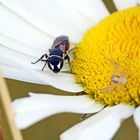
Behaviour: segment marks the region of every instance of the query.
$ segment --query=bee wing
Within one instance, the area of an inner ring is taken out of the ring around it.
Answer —
[[[62,43],[62,42],[67,41],[69,44],[69,40],[67,36],[60,36],[56,38],[53,43],[52,48],[54,48]]]

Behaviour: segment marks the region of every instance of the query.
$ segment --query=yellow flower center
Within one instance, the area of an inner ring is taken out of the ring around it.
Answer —
[[[72,63],[72,71],[76,74],[76,78],[78,83],[82,83],[85,87],[85,92],[91,95],[95,100],[100,101],[108,105],[112,105],[122,103],[126,103],[131,104],[136,106],[140,104],[140,7],[135,7],[126,10],[115,13],[103,20],[97,25],[87,31],[82,40],[76,47],[74,52],[75,58]]]

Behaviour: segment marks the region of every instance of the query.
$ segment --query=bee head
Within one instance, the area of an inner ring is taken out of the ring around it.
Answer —
[[[47,62],[48,60],[48,66],[50,69],[51,70],[55,73],[57,73],[62,69],[63,65],[63,60],[64,62],[63,58],[63,54],[62,50],[58,49],[53,49],[50,53],[50,57],[49,55]]]

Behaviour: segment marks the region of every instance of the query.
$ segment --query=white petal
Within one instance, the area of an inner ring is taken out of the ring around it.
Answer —
[[[2,70],[2,75],[6,78],[13,79],[21,81],[23,81],[31,83],[41,84],[45,84],[46,86],[47,83],[42,81],[38,79],[33,76],[30,76],[30,74],[23,71],[19,69],[9,66],[1,64],[0,65],[0,66]]]
[[[137,0],[137,5],[140,5],[140,0]]]
[[[0,63],[0,68],[1,66],[3,76],[6,78],[14,79],[16,80],[28,82],[33,83],[46,85],[47,83],[48,85],[47,81],[43,82],[44,81],[40,80],[34,76],[30,75],[30,73],[28,73],[23,70],[19,69],[15,67],[10,66],[3,64]],[[58,73],[57,75],[47,71],[47,74],[51,75],[52,77],[54,76],[56,81],[60,81],[59,80],[64,82],[65,84],[65,82],[70,83],[75,83],[75,76],[71,74],[67,73]],[[43,73],[46,74],[46,72]]]
[[[86,30],[97,23],[98,22],[104,17],[109,15],[109,13],[107,9],[101,0],[93,0],[95,1],[89,0],[81,0],[83,1],[77,0],[78,1],[71,0],[73,1],[67,0],[61,0],[63,1],[55,0],[48,1],[40,0],[36,0],[36,2],[34,2],[34,0],[27,1],[29,0],[1,0],[4,5],[10,9],[11,9],[30,23],[48,35],[50,35],[54,37],[58,36],[62,34],[68,35],[70,37],[70,41],[75,43],[79,42]]]
[[[58,76],[55,75],[57,74],[52,73],[51,75],[48,71],[44,72],[31,69],[33,68],[33,65],[31,65],[31,57],[24,55],[18,53],[10,50],[3,46],[0,46],[1,51],[0,52],[1,53],[0,58],[0,63],[2,64],[6,64],[10,66],[15,67],[22,70],[23,72],[28,73],[29,76],[30,74],[30,77],[34,77],[37,78],[37,81],[43,81],[43,82],[59,89],[71,92],[79,92],[83,91],[83,87],[81,85],[77,84],[76,83],[75,78],[73,76],[69,76],[69,74],[64,74],[65,78],[63,78],[63,79]],[[67,77],[68,75],[69,79],[67,80],[66,76]],[[34,68],[36,67],[37,69],[37,66],[34,66]]]
[[[39,65],[31,65],[31,63],[34,57],[27,55],[26,55],[23,53],[17,52],[19,51],[15,51],[11,49],[10,49],[6,46],[0,45],[0,63],[6,64],[11,66],[15,67],[18,65],[13,61],[15,60],[19,62],[20,64],[24,66],[25,65],[29,65],[30,68],[39,69],[41,68],[41,65],[37,64]]]
[[[139,140],[140,140],[140,107],[137,107],[135,110],[134,115],[133,115],[135,123],[139,130]]]
[[[47,81],[44,82],[35,77],[30,75],[30,73],[28,73],[20,69],[10,66],[2,64],[0,64],[2,71],[3,76],[6,78],[14,79],[16,80],[28,82],[33,83],[46,85],[47,83]],[[64,83],[66,82],[71,83],[75,83],[75,76],[71,74],[59,73],[57,75],[50,72],[46,72],[50,75],[55,77],[56,81],[59,81],[60,80],[64,82]],[[44,73],[45,75],[45,72]]]
[[[128,0],[124,1],[120,0],[113,0],[115,4],[117,9],[120,10],[126,9],[132,7],[136,6],[137,4],[137,0]]]
[[[0,5],[0,20],[1,18],[0,27],[0,34],[3,34],[24,44],[28,46],[30,46],[41,49],[45,49],[50,48],[50,47],[52,44],[53,38],[52,38],[46,34],[45,34],[42,32],[41,32],[35,28],[33,26],[23,19],[7,8],[3,7],[5,6]]]
[[[76,29],[72,28],[73,27],[69,25],[71,24],[67,24],[67,19],[64,19],[62,14],[59,11],[57,3],[54,1],[50,1],[38,0],[35,2],[32,0],[28,1],[28,0],[6,0],[2,0],[2,3],[14,11],[29,22],[30,23],[45,33],[54,37],[61,35],[66,35],[70,36],[70,39],[74,40],[78,38],[81,36],[79,32],[77,31],[76,33]],[[78,16],[77,17],[77,13],[75,13],[72,15],[79,19],[83,19]],[[65,9],[65,7],[59,7],[62,9]],[[67,18],[70,18],[69,14]],[[67,6],[66,9],[63,12],[67,10]],[[83,22],[80,24],[83,24],[84,20]]]
[[[80,13],[86,17],[87,17],[87,21],[89,18],[91,23],[92,23],[92,27],[95,23],[97,23],[104,18],[109,15],[109,12],[106,7],[103,1],[101,0],[78,0],[74,1],[76,0],[70,0],[73,1],[73,6],[77,7],[75,8],[78,9]],[[62,0],[64,1],[66,0]]]
[[[54,95],[40,94],[36,94],[30,93],[30,97],[23,98],[19,99],[16,99],[13,103],[13,108],[15,112],[16,116],[16,120],[18,128],[24,129],[24,128],[28,127],[33,124],[47,117],[57,113],[65,112],[84,113],[94,113],[100,111],[104,106],[95,102],[95,101],[89,98],[90,97],[86,95],[78,96],[62,96]]]
[[[43,73],[39,71],[36,71],[27,69],[26,71],[35,76],[37,76],[35,77],[43,81],[56,88],[66,91],[71,92],[75,92],[73,93],[78,92],[80,92],[84,90],[82,85],[74,83],[68,82],[64,81],[66,80],[60,79],[60,78],[55,76],[55,74],[50,75],[49,73]]]
[[[114,135],[119,128],[122,120],[127,118],[131,116],[133,113],[133,108],[129,106],[124,104],[120,104],[113,107],[108,107],[103,110],[95,115],[80,123],[76,125],[62,134],[61,136],[61,140],[98,140],[110,140]]]
[[[47,50],[40,48],[42,47],[38,48],[33,47],[20,43],[22,42],[18,42],[18,41],[6,36],[2,34],[0,34],[0,44],[4,45],[5,46],[13,51],[14,51],[27,55],[31,56],[36,57],[36,58],[40,56],[46,52],[47,54]]]

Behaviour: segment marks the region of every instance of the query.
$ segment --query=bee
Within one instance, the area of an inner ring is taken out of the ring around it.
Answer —
[[[110,82],[110,86],[108,88],[100,89],[100,92],[103,93],[107,93],[111,91],[116,87],[120,85],[123,85],[127,83],[127,79],[124,74],[125,73],[121,73],[120,70],[120,66],[117,62],[113,61],[112,62],[114,66],[114,73],[116,74],[112,75]]]
[[[35,64],[40,61],[41,61],[45,62],[44,67],[43,65],[42,72],[46,66],[47,64],[48,66],[48,68],[55,73],[61,72],[60,71],[62,68],[64,64],[64,61],[67,60],[70,67],[70,71],[71,69],[70,58],[68,54],[69,52],[73,50],[74,49],[69,50],[70,42],[69,44],[69,39],[68,37],[63,35],[64,36],[60,36],[55,39],[53,43],[53,44],[49,50],[49,55],[46,54],[48,53],[43,54],[36,62],[31,62],[31,64]]]

